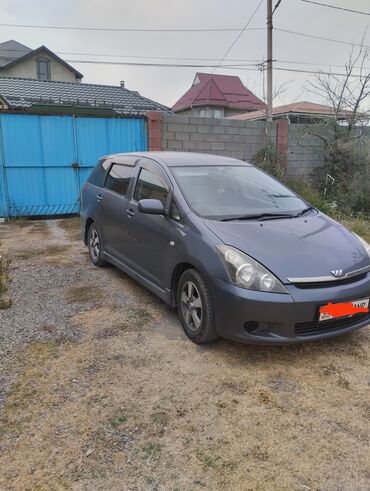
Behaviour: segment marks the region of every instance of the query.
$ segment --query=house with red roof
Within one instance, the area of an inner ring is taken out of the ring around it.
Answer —
[[[172,109],[175,113],[188,114],[193,116],[208,117],[216,117],[221,118],[248,112],[262,110],[266,107],[265,103],[261,100],[245,87],[238,76],[201,73],[197,73],[190,88],[174,105]]]

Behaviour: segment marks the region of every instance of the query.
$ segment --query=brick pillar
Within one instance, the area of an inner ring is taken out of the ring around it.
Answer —
[[[148,131],[148,135],[149,151],[156,151],[161,150],[161,131],[162,117],[162,113],[153,111],[153,112],[146,112]]]
[[[277,120],[276,133],[276,148],[279,158],[279,163],[282,169],[285,169],[288,155],[288,145],[289,123],[287,119]]]

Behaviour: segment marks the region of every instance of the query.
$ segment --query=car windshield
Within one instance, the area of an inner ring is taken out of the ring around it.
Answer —
[[[301,214],[307,209],[307,204],[286,187],[265,173],[253,166],[193,166],[173,167],[172,170],[181,189],[191,208],[199,215],[208,219],[223,220],[263,218],[294,216]]]

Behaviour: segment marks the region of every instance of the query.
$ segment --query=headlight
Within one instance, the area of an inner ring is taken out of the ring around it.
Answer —
[[[247,255],[236,249],[230,246],[222,245],[218,245],[217,249],[221,257],[230,276],[232,283],[237,286],[247,289],[277,293],[289,293],[282,283],[270,272],[262,265]]]
[[[357,238],[363,246],[367,252],[369,257],[370,257],[370,244],[369,244],[361,237],[356,234],[357,233],[352,232]]]

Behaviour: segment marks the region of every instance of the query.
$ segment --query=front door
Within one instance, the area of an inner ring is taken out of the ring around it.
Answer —
[[[166,208],[170,189],[170,185],[168,180],[161,168],[155,163],[145,159],[139,160],[137,177],[132,197],[127,209],[127,231],[126,254],[128,263],[139,273],[158,286],[163,287],[165,283],[165,268],[166,254],[169,248],[170,232],[169,225],[166,217],[161,215],[152,215],[139,212],[138,207],[138,202],[142,199],[159,199]]]

